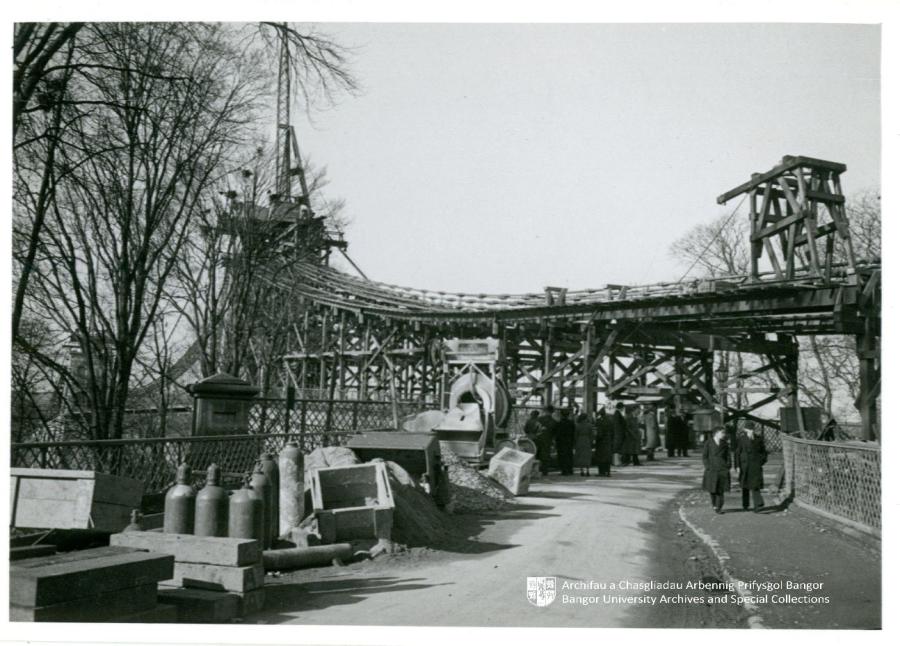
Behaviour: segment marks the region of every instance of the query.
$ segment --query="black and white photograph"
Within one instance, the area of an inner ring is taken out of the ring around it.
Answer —
[[[447,628],[469,629],[467,642],[609,638],[604,629],[631,629],[619,638],[729,639],[751,629],[774,629],[779,639],[885,634],[891,623],[883,529],[882,424],[882,194],[896,184],[884,165],[898,134],[888,101],[897,84],[888,54],[898,6],[872,1],[854,16],[840,3],[796,3],[811,11],[701,12],[687,2],[684,16],[554,13],[547,6],[500,14],[476,6],[454,13],[364,9],[331,14],[322,3],[264,3],[230,12],[206,3],[182,19],[177,7],[112,10],[44,3],[15,10],[5,26],[12,63],[8,252],[5,411],[9,425],[8,621],[3,642],[133,642],[394,644],[449,640]]]

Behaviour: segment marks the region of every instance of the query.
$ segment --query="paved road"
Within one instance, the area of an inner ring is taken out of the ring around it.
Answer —
[[[602,595],[638,597],[645,594],[634,590],[572,591],[571,586],[646,582],[660,579],[659,563],[653,561],[657,536],[651,530],[655,516],[685,489],[698,486],[699,469],[696,459],[662,459],[645,466],[617,468],[612,479],[552,476],[534,485],[515,510],[482,519],[477,539],[481,554],[432,553],[403,555],[342,568],[321,568],[299,582],[279,578],[267,587],[268,613],[252,619],[260,623],[300,623],[307,624],[465,626],[559,626],[610,627],[635,625],[636,617],[657,614],[657,624],[662,608],[644,607],[633,599],[619,604]],[[552,576],[557,578],[557,598],[549,607],[536,608],[526,600],[527,576]],[[600,603],[566,603],[564,597],[600,596]]]

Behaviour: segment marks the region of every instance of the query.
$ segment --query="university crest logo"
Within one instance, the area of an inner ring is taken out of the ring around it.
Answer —
[[[556,577],[527,577],[526,586],[526,595],[529,602],[533,605],[539,607],[544,607],[550,605],[556,597]]]

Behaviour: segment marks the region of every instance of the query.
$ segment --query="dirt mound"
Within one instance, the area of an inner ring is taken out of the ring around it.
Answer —
[[[429,496],[409,473],[399,465],[390,461],[385,461],[389,474],[389,479],[395,504],[392,533],[391,537],[394,542],[413,547],[437,545],[455,537],[455,523],[450,516],[438,508],[430,495]]]
[[[441,447],[442,461],[448,468],[450,499],[447,510],[452,513],[480,512],[506,509],[514,503],[514,496],[501,485],[484,475],[461,459],[448,449]]]

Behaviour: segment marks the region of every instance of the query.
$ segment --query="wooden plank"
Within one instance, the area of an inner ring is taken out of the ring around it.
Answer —
[[[71,551],[52,555],[25,559],[18,561],[10,565],[11,569],[18,569],[39,567],[87,560],[110,556],[114,556],[145,551],[133,548],[125,547],[105,546],[91,549]]]
[[[115,534],[109,538],[111,545],[145,549],[160,553],[173,555],[178,562],[201,563],[214,565],[237,566],[253,565],[261,561],[261,553],[257,540],[219,537],[205,537],[183,534],[172,534],[144,531]]]
[[[128,588],[172,578],[174,560],[171,555],[137,552],[29,568],[10,567],[10,602],[18,605],[36,607],[50,605],[107,591]]]
[[[10,561],[19,561],[23,560],[49,556],[56,553],[56,545],[32,545],[28,546],[14,547],[10,548]]]
[[[264,585],[265,574],[262,563],[254,565],[240,567],[176,562],[173,578],[162,582],[168,585],[220,591],[245,592],[257,589]]]
[[[785,156],[781,164],[777,165],[767,172],[760,174],[754,174],[751,180],[717,197],[717,203],[724,204],[729,200],[788,171],[801,166],[806,166],[826,169],[839,173],[846,172],[846,166],[840,163],[801,156]]]
[[[10,605],[10,621],[40,621],[91,622],[102,621],[154,608],[157,601],[157,582],[152,582],[133,587],[102,592],[50,605],[38,607],[31,607],[15,605]]]

